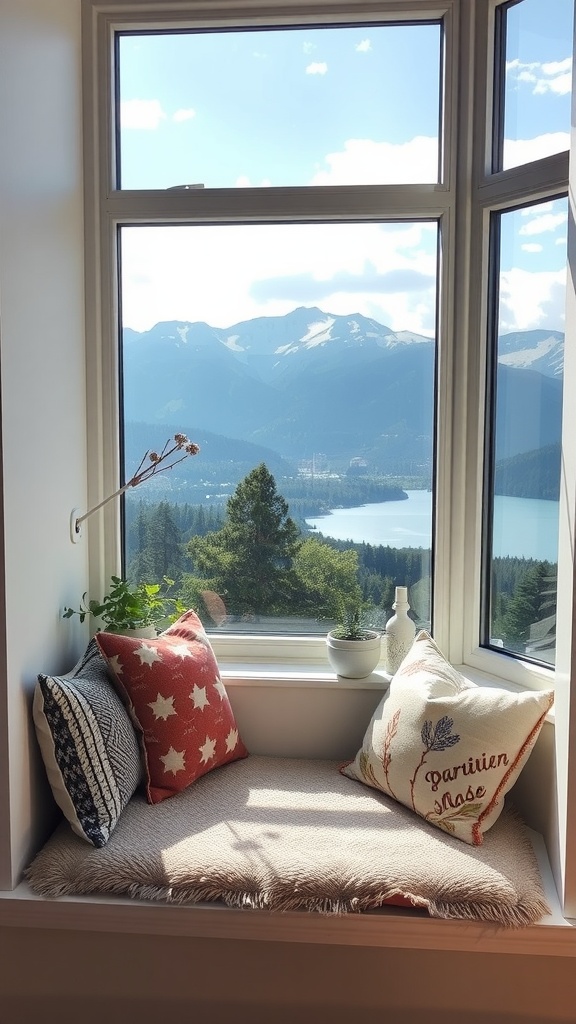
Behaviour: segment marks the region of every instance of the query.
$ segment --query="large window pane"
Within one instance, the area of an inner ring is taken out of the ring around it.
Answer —
[[[503,213],[493,220],[495,238],[499,237],[499,292],[497,338],[495,342],[493,468],[489,500],[490,606],[487,643],[513,653],[553,664],[555,658],[556,590],[563,369],[566,255],[567,200],[562,198]]]
[[[237,630],[325,632],[343,597],[360,597],[373,621],[382,624],[390,612],[395,584],[409,585],[411,605],[420,624],[429,626],[434,414],[435,325],[437,294],[437,225],[433,222],[394,223],[297,224],[125,227],[121,231],[123,410],[126,479],[133,474],[145,450],[158,450],[177,431],[200,443],[201,453],[126,495],[125,565],[128,577],[156,581],[167,573],[187,604],[196,607],[208,625]],[[254,560],[262,560],[265,583],[259,591],[254,580]]]
[[[501,77],[503,96],[496,96],[497,103],[504,101],[503,136],[500,140],[500,165],[506,169],[566,150],[569,146],[572,63],[573,0],[522,0],[504,7],[500,12],[505,43],[502,59],[505,63]]]
[[[440,80],[441,29],[439,23],[412,25],[381,25],[242,31],[119,34],[118,38],[119,176],[122,189],[162,189],[194,184],[207,187],[323,185],[437,182],[439,162]]]

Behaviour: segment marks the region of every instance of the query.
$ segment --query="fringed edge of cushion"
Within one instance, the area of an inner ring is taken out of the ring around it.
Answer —
[[[496,907],[494,904],[478,902],[463,903],[449,903],[441,901],[430,901],[428,905],[430,916],[443,919],[479,921],[496,924],[509,928],[517,928],[537,924],[543,916],[551,913],[550,908],[544,899],[536,897],[531,900],[524,900],[515,905],[500,904]]]
[[[453,920],[479,921],[510,928],[518,928],[535,924],[551,911],[545,901],[538,897],[511,905],[478,902],[462,903],[428,900],[395,890],[381,892],[361,897],[316,897],[295,893],[282,895],[255,891],[227,890],[208,885],[192,887],[173,887],[132,883],[128,885],[103,879],[103,887],[92,891],[92,895],[128,896],[133,899],[180,905],[219,902],[233,908],[263,910],[269,912],[307,911],[329,916],[356,914],[385,907],[387,900],[400,896],[412,903],[415,909],[425,910],[434,918]],[[31,887],[39,895],[51,898],[78,895],[91,895],[87,892],[79,893],[73,881],[65,879],[60,869],[51,876],[44,872],[36,874],[31,866],[24,874]]]

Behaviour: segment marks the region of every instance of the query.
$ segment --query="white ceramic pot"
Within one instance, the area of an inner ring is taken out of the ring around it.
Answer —
[[[337,675],[347,678],[358,679],[368,677],[376,667],[380,659],[381,649],[381,635],[375,630],[365,630],[368,635],[365,639],[357,640],[337,639],[330,631],[326,638],[328,658],[332,667]]]

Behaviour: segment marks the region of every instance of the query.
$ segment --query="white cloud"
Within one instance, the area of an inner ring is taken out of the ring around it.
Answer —
[[[539,214],[550,212],[553,208],[554,202],[555,201],[551,200],[546,202],[540,203],[535,206],[530,206],[520,209],[520,215],[524,217],[533,217],[536,211]]]
[[[532,139],[504,140],[504,167],[511,168],[569,149],[570,137],[568,132],[556,132],[541,135]]]
[[[324,158],[329,170],[319,170],[309,183],[313,185],[362,184],[400,184],[433,182],[437,180],[438,170],[438,142],[437,138],[420,136],[402,144],[396,144],[385,142],[378,142],[368,139],[350,139],[345,142],[343,151],[329,154]]]
[[[565,311],[565,298],[566,270],[534,272],[513,268],[500,275],[500,321],[499,328],[501,332],[537,329],[563,330]]]
[[[316,44],[315,44],[311,42],[304,42],[303,45],[303,52],[306,54],[312,53],[311,52],[316,49]]]
[[[550,213],[544,213],[544,214],[536,216],[525,224],[520,229],[519,234],[524,235],[536,235],[551,231],[555,231],[557,227],[567,222],[567,213],[560,213],[556,214]]]
[[[571,71],[555,77],[551,79],[539,79],[534,89],[534,94],[543,94],[551,92],[558,95],[565,95],[570,94],[572,82],[572,75]]]
[[[306,67],[306,74],[313,75],[323,75],[327,73],[328,67],[325,62],[313,62]]]
[[[531,70],[539,67],[539,62],[525,63],[521,63],[519,59],[517,57],[511,61],[506,61],[506,74],[510,74],[511,72],[515,72],[521,69],[527,69]]]
[[[356,45],[355,50],[358,52],[367,52],[371,50],[371,44],[370,39],[365,39]]]
[[[562,61],[550,62],[542,64],[542,69],[546,75],[553,75],[562,74],[566,72],[571,72],[572,68],[572,57],[567,57]]]
[[[397,330],[405,329],[425,334],[433,334],[436,296],[434,287],[417,292],[380,293],[375,291],[338,292],[338,275],[374,276],[407,269],[425,275],[436,274],[436,226],[419,223],[390,226],[357,223],[344,225],[330,224],[289,225],[145,227],[123,229],[123,315],[125,325],[144,331],[162,319],[203,320],[221,329],[258,316],[284,315],[300,304],[313,305],[307,298],[300,303],[292,297],[257,300],[251,292],[253,282],[306,275],[309,280],[321,282],[323,298],[318,304],[328,313],[347,315],[360,311]],[[335,291],[329,294],[327,284],[335,280]]]
[[[531,72],[532,71],[524,70],[517,75],[517,80],[523,82],[537,82],[536,75]]]
[[[162,121],[166,119],[166,115],[162,108],[160,101],[156,99],[150,100],[133,99],[122,101],[120,107],[121,129],[152,130],[158,129]]]
[[[181,108],[174,112],[172,116],[172,120],[177,123],[184,122],[194,118],[196,113],[193,108]]]
[[[538,253],[543,251],[543,246],[538,243],[526,243],[521,246],[521,248],[523,251],[531,253]]]
[[[549,93],[557,95],[565,95],[571,92],[572,68],[572,58],[568,57],[560,61],[554,61],[542,63],[538,62],[522,62],[518,59],[506,63],[506,72],[512,80],[521,83],[527,83],[533,86],[532,93],[538,95]]]

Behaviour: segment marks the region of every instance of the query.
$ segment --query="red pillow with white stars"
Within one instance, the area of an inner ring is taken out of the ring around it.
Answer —
[[[113,674],[138,732],[146,768],[146,796],[149,803],[157,803],[174,795],[214,768],[246,756],[248,752],[240,739],[235,720],[210,642],[196,613],[189,610],[155,639],[140,639],[103,632],[96,634],[97,643]]]

